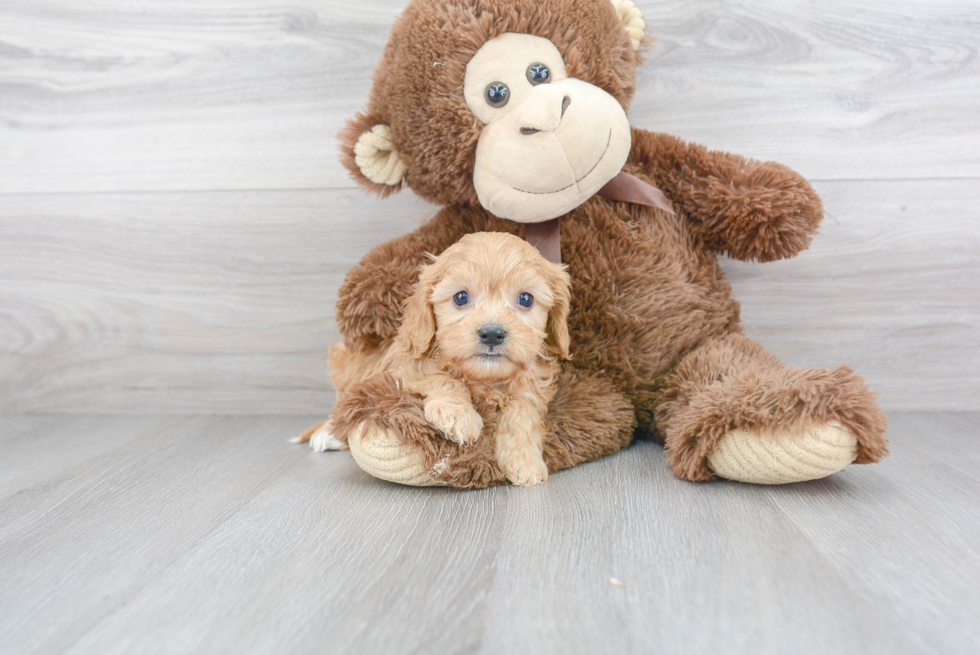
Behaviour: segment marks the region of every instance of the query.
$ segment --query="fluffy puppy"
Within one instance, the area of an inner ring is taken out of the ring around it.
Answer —
[[[542,456],[545,414],[554,392],[559,359],[568,359],[569,337],[567,326],[571,283],[564,266],[548,262],[527,242],[510,234],[485,232],[466,235],[422,268],[419,281],[405,305],[402,323],[393,342],[367,352],[351,353],[343,343],[330,348],[331,377],[340,399],[350,387],[385,372],[401,380],[407,389],[423,397],[424,417],[451,440],[464,445],[474,442],[483,432],[484,420],[473,404],[493,410],[497,460],[508,479],[517,485],[531,485],[546,481],[548,472]],[[294,442],[308,442],[315,451],[344,449],[347,445],[333,437],[330,419],[306,430]]]
[[[425,418],[453,441],[466,445],[479,438],[485,423],[473,404],[476,399],[496,408],[495,432],[497,461],[511,483],[530,486],[547,480],[548,471],[542,456],[545,414],[554,392],[559,359],[568,358],[569,338],[567,326],[570,280],[563,266],[548,262],[527,242],[510,234],[485,232],[466,235],[423,268],[418,285],[406,303],[402,325],[385,359],[385,368],[402,380],[408,389],[422,396]]]

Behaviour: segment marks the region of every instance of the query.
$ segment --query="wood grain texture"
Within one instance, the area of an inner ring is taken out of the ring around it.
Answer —
[[[827,502],[817,511],[809,490],[791,487],[766,489],[768,495],[810,542],[866,600],[885,610],[891,620],[902,625],[913,644],[923,652],[970,653],[980,645],[980,579],[975,570],[980,564],[980,512],[978,479],[980,422],[975,414],[944,415],[941,420],[929,414],[893,417],[889,431],[893,453],[882,467],[869,467],[868,475],[834,478],[818,485],[817,493]],[[885,536],[896,525],[902,525],[903,537]],[[854,503],[856,498],[868,498],[870,493],[877,499],[872,503]],[[917,599],[915,609],[902,602],[903,597]],[[954,509],[948,504],[953,498],[965,501]],[[948,564],[934,569],[935,561]]]
[[[339,339],[332,317],[336,291],[347,269],[374,245],[413,228],[435,209],[406,195],[384,201],[366,200],[354,190],[315,191],[8,196],[0,212],[0,412],[99,412],[324,413],[333,402],[325,365],[327,347]],[[903,182],[819,182],[829,215],[812,248],[794,260],[763,265],[725,261],[749,333],[791,364],[831,367],[848,362],[870,381],[887,409],[980,409],[980,232],[973,216],[962,211],[975,198],[975,185],[966,181],[932,181],[911,186]]]
[[[608,458],[556,474],[539,488],[468,491],[399,487],[366,476],[346,453],[316,454],[282,440],[314,417],[37,417],[0,419],[0,453],[19,483],[0,488],[0,653],[133,653],[215,652],[676,653],[968,653],[980,642],[980,565],[975,546],[980,537],[979,414],[897,414],[891,421],[892,454],[881,465],[852,467],[826,480],[774,488],[728,483],[691,484],[671,476],[660,447],[646,441]],[[94,436],[101,430],[114,447],[107,449]],[[17,433],[17,454],[4,450]],[[18,498],[33,496],[32,509]]]
[[[233,193],[11,196],[0,209],[0,398],[0,412],[89,411],[127,412],[190,411],[225,413],[325,412],[333,401],[326,377],[326,349],[338,339],[333,321],[336,290],[345,273],[372,245],[415,227],[416,205],[409,196],[380,208],[364,201],[355,190]]]
[[[357,192],[337,161],[334,133],[366,100],[372,72],[402,1],[256,0],[6,1],[0,8],[0,412],[326,413],[333,396],[324,374],[326,348],[338,338],[332,319],[335,294],[345,271],[374,245],[411,229],[436,210],[407,191],[382,203]],[[725,261],[749,334],[794,365],[833,366],[848,362],[867,378],[887,409],[980,410],[980,59],[977,55],[980,12],[967,1],[846,3],[669,1],[639,3],[657,40],[644,64],[631,114],[632,123],[748,155],[783,161],[816,180],[829,214],[812,249],[793,260],[760,266]]]
[[[980,199],[980,184],[951,180],[914,183],[827,182],[815,185],[823,198],[827,214],[812,247],[794,259],[762,265],[732,261],[723,264],[733,284],[734,297],[740,300],[745,331],[792,365],[829,367],[848,363],[878,391],[884,408],[895,410],[980,410],[980,222],[975,207]]]
[[[367,0],[352,4],[335,0],[137,1],[6,0],[0,16],[0,193],[349,187],[351,183],[337,161],[333,137],[345,119],[364,106],[374,68],[401,0]],[[635,125],[668,132],[718,148],[787,163],[814,179],[980,177],[980,61],[976,36],[980,29],[980,14],[971,0],[867,2],[858,7],[846,0],[813,3],[779,0],[753,2],[639,1],[656,42],[643,69],[630,119]]]

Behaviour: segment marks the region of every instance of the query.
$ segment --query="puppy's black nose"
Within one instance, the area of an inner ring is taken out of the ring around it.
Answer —
[[[487,325],[481,327],[478,332],[478,335],[482,343],[492,347],[500,344],[505,340],[507,335],[506,331],[503,327],[495,325]]]

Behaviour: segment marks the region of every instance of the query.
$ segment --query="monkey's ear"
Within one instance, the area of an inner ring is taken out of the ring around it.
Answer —
[[[645,33],[645,22],[641,13],[632,0],[611,0],[613,6],[616,12],[623,24],[629,37],[634,49],[638,50],[643,42]]]
[[[345,127],[338,135],[343,162],[355,180],[370,192],[386,197],[401,188],[407,168],[393,144],[391,127],[369,114],[359,113],[348,121]]]

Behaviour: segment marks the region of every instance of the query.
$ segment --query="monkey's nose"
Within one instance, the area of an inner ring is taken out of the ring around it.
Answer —
[[[507,333],[503,327],[496,325],[484,325],[478,331],[478,335],[482,343],[491,347],[499,345],[506,339]]]
[[[543,116],[534,117],[538,120],[531,119],[532,126],[536,121],[543,126],[539,128],[526,125],[520,128],[521,135],[532,135],[538,133],[544,129],[548,131],[554,130],[557,127],[571,103],[571,96],[565,95],[562,99],[559,116],[555,119],[552,113],[550,118]],[[547,128],[541,123],[549,123]]]

